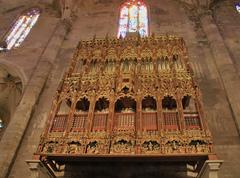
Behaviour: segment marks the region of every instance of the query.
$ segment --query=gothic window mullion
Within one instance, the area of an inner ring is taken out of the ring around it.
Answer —
[[[29,27],[31,22],[30,19],[26,19],[25,22],[22,27],[24,27],[20,30],[22,31],[18,34],[20,34],[16,41],[15,42],[15,47],[18,47],[20,44],[22,40],[21,39],[24,35],[28,27],[28,25]]]
[[[137,0],[139,1],[129,0],[123,4],[121,9],[120,11],[119,28],[118,37],[120,37],[120,36],[124,38],[128,32],[138,32],[142,38],[143,37],[148,36],[148,12],[147,8],[143,1]],[[126,18],[127,16],[127,20]]]
[[[130,19],[130,8],[128,6],[128,12],[127,25],[127,31],[125,32],[129,32],[130,22],[131,22]]]
[[[24,40],[29,33],[31,29],[31,28],[36,22],[39,16],[39,15],[35,16],[31,19],[33,20],[28,22],[30,23],[26,24],[25,32],[24,30],[23,33],[21,35],[18,39],[16,43],[15,47],[18,47]]]
[[[5,45],[0,47],[0,50],[4,50],[5,51],[9,50],[13,48],[19,47],[29,33],[32,27],[34,26],[38,19],[40,15],[40,10],[38,9],[32,9],[27,12],[24,13],[19,17],[18,18],[11,29],[7,34],[3,40],[3,41]]]

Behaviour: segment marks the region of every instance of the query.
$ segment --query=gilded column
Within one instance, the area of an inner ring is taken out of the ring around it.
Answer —
[[[107,131],[111,136],[112,130],[113,132],[114,121],[114,117],[115,105],[115,101],[114,94],[113,92],[110,96],[109,111],[108,118],[107,127]]]
[[[64,136],[67,136],[71,130],[73,122],[75,110],[77,101],[77,99],[76,94],[74,98],[73,96],[72,106],[71,104],[71,109],[67,117],[67,122],[66,126],[67,125],[65,130],[64,132]]]
[[[88,120],[87,118],[88,122],[86,123],[88,123],[87,128],[87,132],[91,132],[92,127],[93,127],[94,114],[96,99],[95,93],[91,98],[90,100],[90,104],[88,114]]]
[[[157,117],[158,131],[162,131],[164,127],[163,118],[164,116],[163,115],[162,104],[162,100],[161,96],[157,96]]]
[[[177,109],[179,118],[178,122],[179,120],[179,130],[185,130],[185,124],[184,115],[182,103],[182,98],[180,94],[178,92],[176,98],[177,105]]]
[[[136,124],[135,126],[137,133],[141,134],[143,130],[143,126],[142,113],[142,97],[140,96],[139,95],[136,99],[137,104],[136,107]]]
[[[196,89],[197,91],[196,90],[197,95],[195,100],[196,106],[196,108],[200,119],[201,129],[208,130],[208,127],[204,119],[203,107],[202,107],[200,92],[198,88]]]
[[[53,121],[54,118],[59,108],[59,102],[58,104],[59,100],[59,93],[57,93],[57,95],[53,102],[52,107],[52,108],[49,115],[48,116],[46,127],[44,132],[43,136],[47,136],[47,135],[50,131],[52,127]]]

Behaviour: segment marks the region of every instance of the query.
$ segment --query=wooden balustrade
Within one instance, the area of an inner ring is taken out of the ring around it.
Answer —
[[[109,113],[95,113],[94,116],[93,122],[93,126],[92,131],[106,131],[107,122],[108,114]]]
[[[179,116],[177,111],[164,111],[163,113],[163,117],[164,129],[167,130],[179,130]]]
[[[53,122],[52,125],[51,132],[62,132],[64,131],[66,126],[67,120],[68,115],[60,114],[62,115],[56,115],[52,122]]]
[[[114,126],[114,130],[135,130],[135,119],[136,113],[116,113],[115,116]]]
[[[82,113],[84,114],[76,114],[72,117],[74,117],[73,119],[71,131],[74,132],[81,132],[85,131],[86,127],[87,120],[88,114],[86,113]]]
[[[142,112],[143,126],[143,130],[149,131],[153,131],[157,130],[157,112],[151,111],[153,112]]]
[[[186,129],[191,129],[189,130],[194,129],[201,129],[201,125],[200,118],[198,114],[199,113],[194,112],[196,113],[184,112],[184,120]]]
[[[136,113],[115,113],[114,126],[114,130],[135,130]],[[163,111],[163,125],[163,130],[179,130],[179,115],[177,111]],[[158,121],[157,112],[153,111],[149,112],[142,112],[142,120],[143,130],[148,131],[156,131],[158,128]],[[81,114],[75,114],[73,117],[71,132],[81,132],[86,131],[86,127],[88,118],[88,114],[86,112]],[[186,129],[201,129],[201,124],[199,115],[195,112],[184,112],[184,120]],[[108,120],[108,113],[95,113],[94,116],[92,130],[90,131],[106,131],[107,124]],[[51,132],[64,132],[68,117],[68,115],[57,115],[53,120]]]

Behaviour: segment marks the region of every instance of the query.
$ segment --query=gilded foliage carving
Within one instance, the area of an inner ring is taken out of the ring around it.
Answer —
[[[193,79],[193,74],[188,61],[185,42],[182,38],[171,36],[153,36],[146,38],[132,37],[124,39],[95,39],[88,41],[81,41],[78,46],[70,67],[59,88],[54,101],[53,108],[49,117],[49,123],[39,145],[38,154],[45,154],[50,155],[54,154],[81,155],[87,154],[92,155],[102,155],[111,154],[115,155],[150,154],[158,155],[179,154],[207,154],[212,152],[212,142],[211,135],[203,122],[200,92],[196,84]],[[201,122],[200,127],[187,129],[183,110],[181,104],[183,96],[191,96],[198,104],[198,110],[193,119],[199,119]],[[155,130],[149,131],[142,128],[143,119],[142,104],[142,99],[146,96],[151,96],[155,99],[158,106],[151,111],[146,104],[145,113],[151,115],[151,119],[155,117],[157,125]],[[70,100],[69,104],[72,110],[69,113],[66,124],[62,126],[65,121],[62,117],[58,125],[53,126],[54,116],[58,112],[59,104],[64,100]],[[170,96],[177,101],[176,108],[172,111],[168,117],[173,116],[172,120],[168,123],[166,118],[163,117],[162,99],[167,96]],[[102,108],[98,111],[99,119],[97,124],[93,124],[95,118],[96,102],[100,97],[106,97],[109,101],[109,108]],[[118,113],[116,111],[124,102],[116,106],[116,101],[126,97],[131,98],[137,103],[135,108],[129,109],[128,106]],[[126,119],[121,122],[117,120],[117,114],[126,115]],[[127,127],[115,128],[115,125],[125,124],[130,120],[131,122]],[[179,119],[177,122],[178,126],[174,127],[170,124],[176,120],[173,119]],[[100,124],[104,125],[105,128],[94,128]],[[85,97],[89,103],[78,100]],[[77,106],[80,111],[76,111]],[[52,129],[54,126],[56,130]]]

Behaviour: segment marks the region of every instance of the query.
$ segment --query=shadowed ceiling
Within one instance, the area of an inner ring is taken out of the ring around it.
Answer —
[[[0,13],[16,10],[16,9],[25,7],[26,9],[29,5],[34,6],[40,5],[44,4],[47,4],[58,3],[60,0],[21,0],[0,0]],[[193,7],[210,7],[212,4],[222,0],[177,0],[183,2]],[[66,0],[64,1],[68,1],[71,3],[82,3],[82,2],[86,3],[86,2],[91,4],[94,3],[108,3],[112,1],[112,0],[72,0]],[[125,0],[118,0],[121,3]],[[114,1],[115,3],[117,0],[114,0]],[[160,2],[161,4],[160,0],[156,0]],[[146,2],[148,1],[146,0],[145,0]]]

